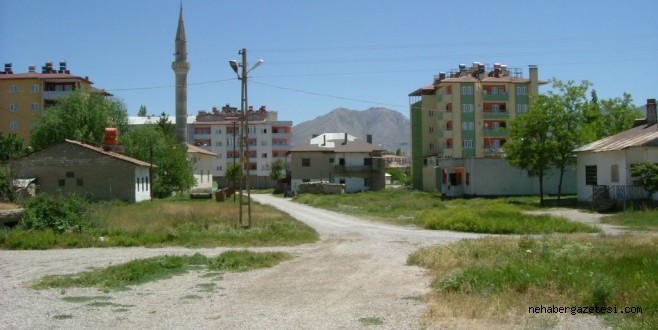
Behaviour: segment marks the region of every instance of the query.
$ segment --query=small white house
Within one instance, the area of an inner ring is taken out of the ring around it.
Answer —
[[[640,187],[634,186],[630,171],[633,164],[648,162],[658,163],[658,126],[656,122],[656,106],[655,99],[648,99],[647,104],[647,116],[645,120],[638,121],[635,127],[623,132],[590,143],[573,150],[577,155],[577,176],[578,200],[584,202],[592,202],[596,187],[601,187],[610,192],[609,198],[615,200],[646,198],[646,192]]]
[[[193,174],[195,181],[194,189],[210,189],[214,186],[213,177],[213,168],[217,154],[187,143],[187,150],[188,158],[193,162]]]

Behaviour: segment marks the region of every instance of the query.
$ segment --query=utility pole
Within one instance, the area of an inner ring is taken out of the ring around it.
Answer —
[[[248,73],[264,62],[261,58],[252,68],[248,69],[247,60],[247,51],[244,47],[238,53],[241,57],[241,64],[234,60],[229,61],[230,66],[234,71],[241,82],[241,110],[242,114],[241,123],[240,160],[244,175],[239,188],[239,205],[240,203],[239,218],[240,224],[244,226],[243,221],[243,207],[246,206],[247,210],[248,221],[246,227],[251,227],[251,209],[250,186],[250,174],[249,151],[249,129],[248,106],[247,87]],[[243,183],[246,187],[247,201],[243,202]],[[239,72],[238,68],[241,68],[241,72]]]

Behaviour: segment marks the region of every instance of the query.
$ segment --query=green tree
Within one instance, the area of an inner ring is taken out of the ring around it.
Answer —
[[[145,106],[143,105],[141,105],[139,110],[137,116],[142,117],[146,117],[147,115],[147,110]]]
[[[658,165],[650,162],[642,162],[644,163],[634,164],[631,168],[631,176],[636,178],[633,183],[646,189],[649,194],[649,199],[654,193],[658,192]]]
[[[554,143],[555,150],[553,150],[551,162],[559,171],[558,190],[558,205],[560,205],[563,179],[566,167],[576,162],[576,158],[572,152],[582,143],[584,135],[582,120],[588,106],[586,94],[589,88],[592,84],[587,81],[582,81],[580,85],[576,85],[572,80],[565,83],[553,78],[553,87],[557,89],[557,93],[549,92],[548,97],[554,100],[545,104],[550,117],[549,125],[550,135]]]
[[[402,183],[404,183],[405,178],[405,174],[403,170],[404,169],[398,168],[390,167],[386,169],[386,172],[391,175],[393,182]]]
[[[39,116],[31,133],[31,144],[36,150],[62,141],[66,139],[70,139],[96,145],[102,144],[104,140],[104,129],[108,127],[118,128],[120,133],[126,130],[128,123],[127,111],[123,102],[115,98],[107,96],[99,92],[91,92],[76,90],[60,100],[57,105],[49,108]]]
[[[618,97],[604,100],[601,101],[601,110],[603,115],[601,128],[603,128],[601,134],[598,138],[601,138],[619,133],[629,129],[633,126],[635,120],[641,117],[642,113],[633,105],[633,101],[631,95],[627,93],[624,93],[622,98]]]
[[[533,103],[528,112],[512,121],[509,133],[510,141],[505,144],[505,150],[507,154],[507,160],[512,165],[527,171],[529,175],[538,177],[539,183],[540,205],[544,206],[544,177],[551,167],[554,152],[557,148],[556,143],[552,138],[551,125],[551,110],[557,106],[558,98],[554,97],[540,96]]]
[[[280,180],[285,177],[284,166],[284,162],[283,160],[279,158],[280,159],[276,159],[270,163],[270,178],[274,181],[276,182]]]
[[[236,163],[234,164],[229,164],[227,167],[226,173],[226,177],[234,188],[238,189],[238,182],[242,179],[243,175],[243,171],[242,167],[240,163]]]
[[[122,139],[126,154],[131,157],[149,162],[155,165],[153,169],[152,189],[155,197],[161,198],[170,196],[173,191],[184,191],[189,189],[194,185],[193,168],[192,164],[187,155],[187,147],[176,142],[175,136],[165,134],[158,126],[152,125],[135,128],[123,135]]]
[[[17,170],[14,164],[13,159],[17,158],[27,153],[30,149],[23,147],[23,140],[14,134],[10,134],[6,136],[0,131],[0,200],[5,200],[11,202],[15,202],[15,194],[12,183],[17,175]]]

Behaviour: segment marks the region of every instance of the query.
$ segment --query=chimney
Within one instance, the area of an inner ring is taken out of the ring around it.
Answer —
[[[537,95],[539,86],[538,71],[537,65],[529,65],[529,71],[530,89],[529,93],[535,95]]]
[[[12,63],[5,63],[4,72],[6,74],[13,74],[12,65]]]
[[[371,134],[367,134],[366,137],[366,142],[370,144],[372,144],[372,136]]]
[[[348,134],[346,133],[344,133],[344,140],[342,144],[345,145],[348,143]]]
[[[647,99],[646,111],[646,115],[647,127],[648,127],[657,123],[656,101],[656,99]]]

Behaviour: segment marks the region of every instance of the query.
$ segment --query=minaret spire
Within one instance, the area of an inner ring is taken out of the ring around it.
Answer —
[[[178,24],[175,40],[175,60],[172,64],[172,68],[175,73],[176,89],[176,134],[178,142],[183,144],[187,142],[187,74],[190,68],[190,64],[187,60],[187,51],[186,38],[183,17],[183,12],[182,1],[181,3]]]

